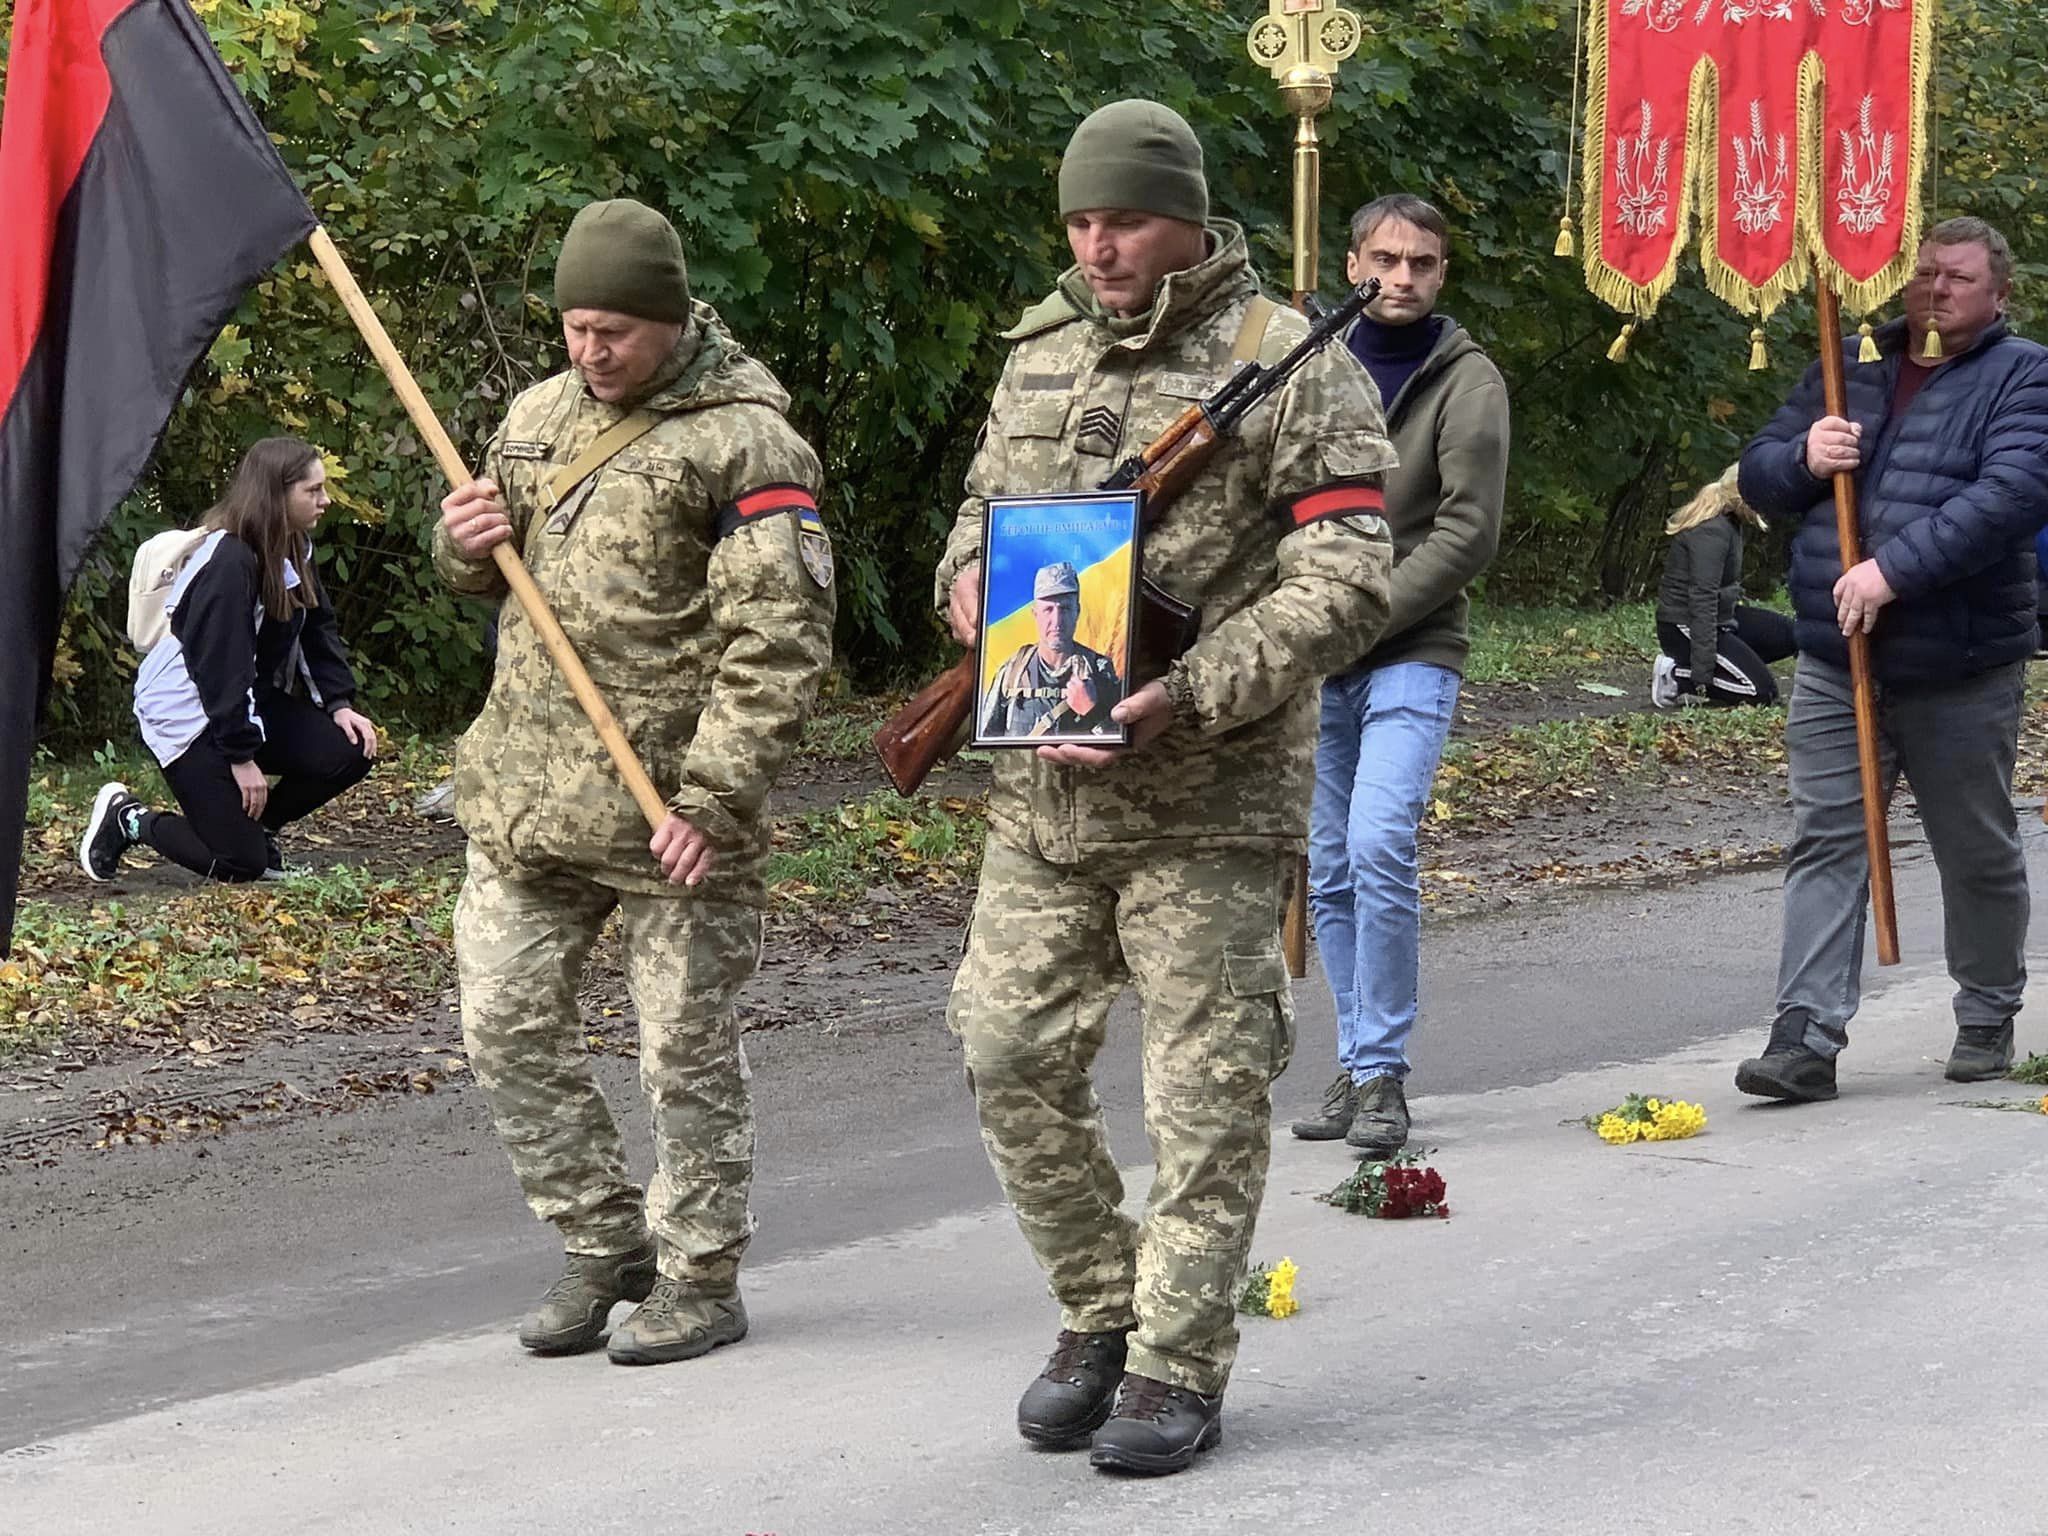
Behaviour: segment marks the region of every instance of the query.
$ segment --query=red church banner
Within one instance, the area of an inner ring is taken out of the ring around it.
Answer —
[[[1704,272],[1711,291],[1742,313],[1767,315],[1817,269],[1853,312],[1873,310],[1902,288],[1916,260],[1921,220],[1919,184],[1924,154],[1933,0],[1591,0],[1584,172],[1587,281],[1597,295],[1624,312],[1647,317],[1674,283],[1679,256],[1696,217]]]

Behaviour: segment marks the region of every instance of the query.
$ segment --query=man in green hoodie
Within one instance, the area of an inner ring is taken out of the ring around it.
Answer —
[[[1418,1014],[1420,910],[1417,834],[1453,716],[1468,647],[1466,590],[1498,548],[1509,445],[1509,406],[1502,377],[1474,340],[1449,317],[1435,313],[1447,269],[1448,227],[1440,211],[1418,197],[1395,193],[1367,204],[1354,215],[1347,277],[1380,279],[1381,294],[1347,339],[1380,392],[1399,464],[1386,478],[1386,514],[1395,548],[1390,621],[1371,649],[1340,668],[1323,686],[1310,845],[1310,901],[1321,958],[1338,1016],[1340,1071],[1318,1112],[1294,1123],[1293,1135],[1306,1140],[1343,1140],[1369,1157],[1389,1157],[1408,1140],[1407,1045]]]
[[[455,592],[490,599],[506,592],[490,550],[510,539],[669,806],[654,837],[522,608],[504,605],[490,696],[456,751],[455,806],[470,843],[454,927],[466,1048],[531,1209],[563,1236],[567,1269],[518,1332],[535,1354],[569,1354],[597,1346],[616,1301],[642,1303],[609,1340],[614,1362],[643,1365],[690,1358],[746,1335],[737,1275],[749,1234],[754,1124],[733,997],[758,964],[767,834],[762,802],[798,737],[831,654],[833,560],[816,504],[820,462],[785,418],[789,395],[688,288],[679,235],[658,211],[625,199],[587,205],[574,219],[559,256],[555,290],[571,367],[519,395],[486,452],[482,477],[446,498],[433,552],[438,572]],[[639,1013],[641,1078],[651,1104],[657,1171],[645,1194],[629,1176],[619,1133],[589,1067],[577,994],[584,961],[615,910],[629,987]]]

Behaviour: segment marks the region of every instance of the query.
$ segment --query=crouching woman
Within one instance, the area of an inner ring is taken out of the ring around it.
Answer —
[[[149,650],[137,677],[134,708],[142,733],[183,813],[152,810],[118,782],[102,786],[80,845],[80,864],[95,881],[111,880],[126,849],[141,843],[199,875],[223,881],[249,881],[284,873],[276,832],[335,798],[366,775],[377,750],[376,728],[352,707],[356,683],[312,562],[310,536],[329,503],[319,451],[298,439],[282,437],[259,441],[244,457],[224,498],[205,518],[206,539],[191,553],[166,598],[169,632]]]

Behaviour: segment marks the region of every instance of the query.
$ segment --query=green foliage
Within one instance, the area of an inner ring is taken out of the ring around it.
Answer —
[[[1472,683],[1524,683],[1550,678],[1611,672],[1616,663],[1648,662],[1657,654],[1654,603],[1640,601],[1595,611],[1549,606],[1525,607],[1477,603],[1472,608],[1471,645],[1465,676]]]
[[[975,802],[904,797],[883,791],[777,825],[766,876],[777,901],[803,905],[857,902],[875,886],[900,883],[937,887],[957,886],[972,878],[979,865],[986,832],[986,808]]]
[[[2048,1054],[2036,1052],[2016,1062],[2009,1070],[2006,1075],[2009,1080],[2036,1086],[2048,1086]]]
[[[573,210],[592,196],[637,195],[669,211],[684,231],[696,284],[792,388],[797,423],[823,453],[843,581],[840,654],[859,680],[908,680],[938,651],[928,578],[1004,347],[995,336],[1066,262],[1052,191],[1058,151],[1084,111],[1123,94],[1153,94],[1187,113],[1206,143],[1218,210],[1245,223],[1274,287],[1286,285],[1289,119],[1242,45],[1256,0],[195,0],[226,61],[472,460],[517,390],[563,365],[550,298],[552,254]],[[1770,326],[1772,369],[1747,371],[1746,324],[1687,277],[1620,366],[1603,355],[1620,322],[1551,251],[1565,181],[1574,6],[1566,0],[1427,0],[1378,17],[1325,119],[1324,287],[1337,285],[1348,210],[1393,186],[1432,196],[1455,223],[1448,308],[1494,352],[1514,391],[1515,467],[1494,596],[1558,603],[1636,596],[1655,575],[1668,506],[1725,465],[1811,356],[1806,311],[1793,304]],[[147,530],[202,513],[249,441],[276,430],[304,432],[333,457],[339,505],[322,540],[327,576],[376,709],[432,728],[469,712],[485,673],[480,614],[437,588],[424,555],[441,490],[433,463],[307,257],[281,262],[196,372],[144,487],[119,516],[73,602],[57,722],[73,744],[123,731],[133,662],[118,634],[126,558]],[[1982,210],[2008,227],[2027,283],[2048,272],[2048,205],[2038,194],[2048,135],[2032,105],[2048,84],[2048,37],[2026,0],[1952,0],[1942,9],[1931,213]]]

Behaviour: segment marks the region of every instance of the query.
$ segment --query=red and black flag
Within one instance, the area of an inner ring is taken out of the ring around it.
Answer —
[[[316,220],[185,0],[17,0],[0,123],[0,954],[11,939],[32,744],[50,676],[64,596],[102,524],[139,479],[189,373],[252,283],[315,227]]]

